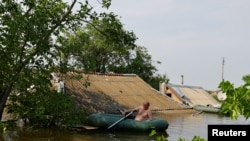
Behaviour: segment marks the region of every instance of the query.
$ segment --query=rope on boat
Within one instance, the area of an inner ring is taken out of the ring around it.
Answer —
[[[203,113],[203,111],[200,111],[194,114],[192,114],[193,116]]]

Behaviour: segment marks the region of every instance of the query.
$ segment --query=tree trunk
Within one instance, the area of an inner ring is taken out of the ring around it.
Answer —
[[[10,93],[11,87],[8,87],[4,89],[0,92],[0,118],[2,121],[2,118],[4,110],[8,97]]]

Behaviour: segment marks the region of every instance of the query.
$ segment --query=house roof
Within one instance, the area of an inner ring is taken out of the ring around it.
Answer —
[[[76,94],[84,100],[84,101],[89,104],[84,107],[90,109],[91,109],[91,105],[94,112],[99,110],[95,109],[101,109],[108,105],[112,105],[112,104],[116,103],[121,106],[127,107],[128,108],[132,108],[136,107],[141,104],[145,101],[149,101],[151,109],[156,111],[159,110],[172,110],[185,109],[190,108],[183,104],[181,104],[162,94],[157,90],[154,89],[135,74],[89,74],[73,72],[70,72],[65,75],[63,79],[65,84],[66,89],[72,93]],[[92,98],[90,93],[98,95],[94,98]],[[98,100],[94,100],[97,98],[102,98]],[[84,87],[87,85],[90,84],[88,87]],[[111,100],[104,99],[105,97]],[[88,82],[90,83],[86,83],[86,79]],[[96,104],[95,106],[90,104]]]
[[[201,87],[196,86],[178,85],[172,84],[168,84],[168,87],[171,87],[173,91],[174,89],[174,94],[178,95],[183,101],[187,101],[188,102],[190,106],[199,105],[205,105],[203,106],[210,105],[219,105],[220,103],[205,90]]]

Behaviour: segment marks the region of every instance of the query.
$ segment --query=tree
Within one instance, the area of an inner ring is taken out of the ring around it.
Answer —
[[[246,83],[250,84],[250,74],[248,75],[246,75],[242,77],[242,80]]]
[[[66,64],[61,64],[58,66],[58,62],[61,62],[56,53],[60,53],[60,49],[55,42],[55,38],[59,37],[64,30],[75,30],[78,25],[81,24],[86,23],[92,19],[96,19],[101,15],[106,15],[102,13],[100,15],[96,13],[86,0],[85,3],[78,2],[80,8],[76,11],[72,10],[77,4],[77,0],[73,0],[70,4],[61,0],[25,0],[21,1],[9,0],[3,0],[0,4],[0,58],[1,56],[0,65],[0,110],[1,118],[8,98],[12,94],[18,94],[22,95],[31,85],[35,85],[37,91],[41,90],[43,92],[50,87],[50,82],[48,78],[50,73],[57,70],[59,71],[64,69],[56,69],[59,67],[63,68],[67,68]],[[102,7],[107,8],[111,5],[111,0],[103,0]]]
[[[122,24],[117,17],[117,16],[112,13],[106,16],[99,19],[92,20],[90,23],[83,27],[79,27],[76,31],[70,32],[72,31],[67,31],[64,37],[60,38],[59,40],[61,48],[63,48],[65,57],[67,62],[71,62],[72,66],[76,66],[80,69],[84,69],[87,72],[94,72],[105,73],[111,71],[111,68],[116,66],[124,62],[126,58],[130,55],[130,51],[136,47],[135,42],[136,38],[133,32],[125,31]]]
[[[164,80],[164,75],[163,77],[158,74],[159,75],[156,75],[157,69],[153,64],[153,61],[151,56],[148,52],[147,48],[145,47],[137,46],[134,51],[131,51],[130,57],[124,59],[127,61],[124,64],[118,65],[110,69],[115,72],[126,73],[132,73],[136,74],[140,77],[146,82],[152,86],[153,88],[158,89],[159,87],[159,83]],[[162,63],[158,61],[157,61],[158,64]]]
[[[148,52],[147,48],[138,46],[136,49],[135,53],[135,57],[133,58],[131,62],[128,66],[130,72],[138,75],[144,80],[148,82],[150,81],[150,80],[156,72],[157,71],[156,67],[152,64],[152,58],[150,54],[148,54]],[[160,63],[159,61],[156,63]]]
[[[238,87],[234,87],[234,83],[233,85],[230,81],[225,81],[223,80],[219,85],[219,87],[223,93],[226,93],[227,97],[225,101],[223,103],[221,107],[221,109],[222,113],[229,114],[233,120],[237,119],[240,115],[243,115],[247,120],[250,116],[250,92],[249,85],[250,87],[249,79],[249,75],[247,75],[242,77],[242,80],[246,83],[243,85]]]
[[[160,84],[160,83],[165,82],[166,84],[169,83],[170,79],[165,75],[156,74],[156,76],[155,74],[152,78],[151,76],[151,79],[148,79],[150,80],[146,83],[149,83],[154,89],[159,90]]]
[[[144,81],[148,82],[151,86],[158,89],[159,85],[159,82],[163,80],[160,75],[154,76],[157,70],[156,68],[152,63],[153,61],[146,48],[138,46],[135,43],[136,38],[133,32],[126,31],[116,15],[111,14],[101,19],[92,21],[84,27],[79,27],[76,31],[72,32],[65,32],[65,36],[59,39],[61,48],[63,48],[66,61],[74,62],[74,66],[78,66],[78,68],[83,69],[87,72],[95,72],[104,73],[108,72],[119,73],[132,73],[136,74],[141,77]],[[92,24],[97,26],[91,26]],[[160,64],[159,60],[157,63]],[[95,29],[98,28],[98,30]]]

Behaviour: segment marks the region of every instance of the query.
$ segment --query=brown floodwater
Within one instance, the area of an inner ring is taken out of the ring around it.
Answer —
[[[13,130],[8,130],[8,129],[4,132],[0,131],[0,141],[151,141],[155,139],[155,137],[150,137],[148,133],[137,133],[127,132],[109,131],[96,130],[98,129],[90,130],[78,130],[54,129],[35,129],[17,128]],[[164,118],[169,122],[169,126],[166,133],[160,133],[160,135],[164,135],[168,141],[176,141],[180,138],[184,138],[188,141],[191,141],[194,136],[199,136],[207,140],[207,128],[209,124],[218,124],[222,125],[227,124],[243,124],[250,125],[250,120],[246,120],[244,117],[240,117],[236,120],[231,120],[230,117],[216,114],[202,113],[197,114],[189,113],[159,113],[154,115],[157,118]]]

